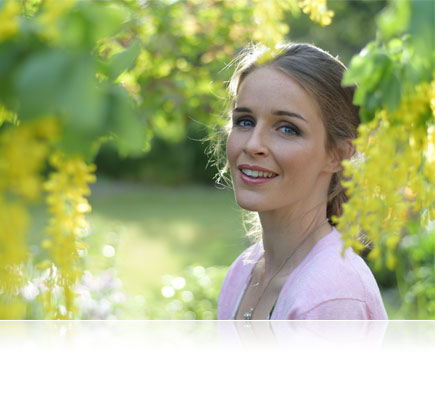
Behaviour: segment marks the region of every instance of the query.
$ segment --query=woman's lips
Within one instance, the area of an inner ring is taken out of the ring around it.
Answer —
[[[269,173],[275,175],[279,175],[276,172],[259,166],[246,164],[240,164],[239,166],[238,164],[238,169],[242,170],[245,169],[253,171],[260,171],[264,173]]]
[[[238,166],[241,180],[246,184],[253,185],[265,183],[270,181],[279,175],[270,170],[258,166],[242,165]]]

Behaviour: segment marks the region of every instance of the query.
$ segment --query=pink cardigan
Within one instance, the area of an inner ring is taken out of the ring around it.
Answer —
[[[383,303],[379,289],[372,273],[364,261],[348,247],[343,258],[341,255],[342,243],[339,232],[334,229],[319,241],[295,270],[288,277],[280,293],[270,319],[275,320],[383,320],[388,319]],[[218,303],[218,319],[224,320],[233,318],[250,279],[253,268],[264,252],[262,243],[257,243],[243,252],[230,267],[222,285]]]

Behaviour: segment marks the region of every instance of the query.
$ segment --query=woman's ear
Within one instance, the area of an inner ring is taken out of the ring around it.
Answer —
[[[355,147],[351,138],[347,138],[342,141],[342,146],[343,148],[341,149],[343,154],[341,161],[350,159],[355,153]]]
[[[355,152],[355,148],[352,142],[352,139],[348,138],[340,141],[335,147],[329,151],[329,155],[327,163],[325,170],[326,172],[335,173],[339,171],[343,168],[341,164],[342,161],[351,158]]]

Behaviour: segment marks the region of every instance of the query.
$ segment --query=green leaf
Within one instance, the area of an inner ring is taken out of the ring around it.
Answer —
[[[342,83],[345,85],[352,85],[361,81],[361,78],[364,77],[370,76],[376,67],[370,54],[364,53],[364,49],[361,55],[357,55],[352,58],[350,64],[349,69],[345,71]]]
[[[343,84],[347,85],[351,85],[356,83],[361,86],[364,86],[366,90],[371,90],[376,87],[383,75],[385,70],[391,65],[391,59],[385,54],[381,52],[379,48],[375,47],[371,44],[361,51],[359,55],[353,57],[351,61],[349,69],[344,73]]]
[[[68,76],[64,81],[62,98],[60,102],[60,106],[72,125],[78,129],[83,130],[95,131],[101,129],[103,121],[106,106],[101,91],[98,86],[98,83],[95,77],[95,67],[94,60],[88,55],[76,57],[68,70]]]
[[[385,103],[383,90],[381,87],[382,83],[385,79],[389,82],[393,69],[394,65],[390,57],[384,53],[372,43],[367,46],[360,54],[352,58],[350,67],[344,75],[343,84],[348,85],[357,84],[357,89],[354,96],[354,103],[361,106],[360,114],[363,119],[367,116],[371,116],[376,109]],[[390,105],[394,104],[393,99],[388,97]],[[396,87],[392,87],[393,93],[397,93]]]
[[[153,115],[152,122],[155,132],[155,134],[162,138],[166,141],[170,143],[174,143],[181,142],[185,137],[184,118],[178,113],[174,112],[169,119],[167,114],[160,112]]]
[[[90,3],[83,3],[82,8],[82,13],[90,23],[92,40],[96,42],[101,39],[108,36],[113,35],[122,29],[125,22],[130,18],[130,14],[127,8],[120,3],[94,2]]]
[[[415,52],[414,63],[418,65],[420,70],[420,74],[426,77],[424,78],[430,81],[435,67],[435,4],[433,1],[411,1],[411,20],[409,26],[409,31]]]
[[[115,140],[115,144],[121,156],[128,156],[126,155],[137,156],[142,155],[147,143],[146,125],[139,117],[136,106],[133,101],[129,96],[126,90],[118,86],[111,87],[111,96],[109,108],[109,129],[113,135]]]
[[[67,54],[58,50],[47,50],[29,57],[17,70],[15,76],[15,85],[20,107],[20,118],[25,119],[31,119],[46,114],[55,112],[59,110],[59,106],[65,93],[62,89],[68,76],[67,72],[71,61]]]
[[[388,7],[383,10],[377,17],[377,24],[380,32],[385,39],[388,39],[401,33],[405,32],[408,26],[411,14],[410,9],[410,5],[408,0],[393,0],[395,1],[390,1]]]
[[[91,162],[95,159],[97,149],[94,144],[96,143],[97,139],[94,135],[95,132],[86,131],[82,130],[77,130],[74,126],[68,125],[63,129],[62,135],[60,139],[59,146],[66,154],[79,154],[84,157],[85,162]]]
[[[141,50],[141,43],[139,39],[135,39],[126,50],[111,57],[109,61],[109,78],[114,79],[120,75],[121,73],[130,69],[134,66],[136,60]]]
[[[95,67],[93,59],[88,55],[77,55],[57,50],[48,50],[29,58],[18,70],[16,74],[16,85],[20,107],[20,118],[30,119],[47,114],[61,114],[65,117],[67,122],[79,130],[99,130],[104,116],[104,105],[101,93],[98,88],[95,76]]]
[[[0,43],[0,102],[15,110],[16,104],[16,94],[13,83],[13,77],[17,67],[23,49],[15,43]]]
[[[381,91],[382,95],[382,104],[387,106],[390,112],[395,110],[399,105],[401,99],[402,91],[402,86],[401,82],[395,73],[389,75],[386,79],[382,80],[379,90]]]

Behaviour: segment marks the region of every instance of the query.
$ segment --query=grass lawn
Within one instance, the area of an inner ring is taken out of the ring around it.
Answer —
[[[94,185],[90,200],[93,210],[89,218],[91,230],[89,238],[92,246],[89,252],[90,259],[95,261],[95,265],[90,265],[90,269],[106,268],[108,263],[115,267],[126,292],[133,295],[142,294],[154,285],[161,285],[161,279],[164,274],[178,275],[188,265],[219,266],[229,266],[247,245],[241,222],[241,212],[234,200],[234,196],[230,191],[198,186],[181,186],[177,188],[153,187],[143,185],[105,182]],[[114,246],[115,257],[103,261],[100,255],[105,245]]]

